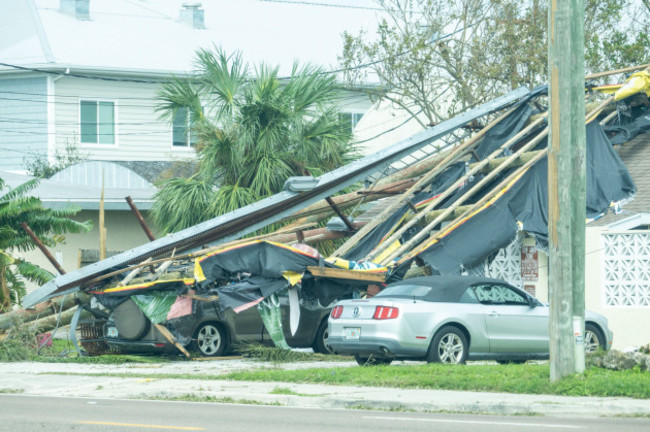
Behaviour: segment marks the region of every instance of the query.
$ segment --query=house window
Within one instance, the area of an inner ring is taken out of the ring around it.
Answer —
[[[356,113],[346,112],[344,113],[340,113],[339,116],[342,122],[349,123],[350,125],[350,129],[352,132],[361,119],[363,117],[364,113]]]
[[[604,247],[603,252],[603,276],[604,302],[605,306],[624,307],[650,307],[650,232],[630,232],[626,233],[602,234]]]
[[[196,136],[192,130],[189,110],[186,108],[179,108],[174,115],[172,126],[173,127],[172,134],[174,147],[187,147],[194,146],[196,142]]]
[[[81,142],[87,144],[115,144],[115,107],[114,102],[81,100],[80,103],[80,120]]]

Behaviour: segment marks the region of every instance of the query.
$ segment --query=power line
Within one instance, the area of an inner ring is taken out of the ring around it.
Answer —
[[[332,4],[316,2],[311,1],[295,0],[256,0],[261,2],[276,3],[292,4],[296,5],[329,7],[336,8],[349,9],[368,10],[386,12],[387,10],[382,8],[365,6],[348,5],[340,4]]]
[[[68,76],[78,78],[99,80],[111,82],[126,82],[142,84],[159,84],[167,79],[163,79],[156,81],[152,80],[148,80],[125,78],[117,78],[96,76],[73,73],[69,73],[49,70],[36,68],[25,67],[7,63],[0,62],[0,66],[4,66],[6,67],[24,71],[41,73],[50,75],[63,76]]]

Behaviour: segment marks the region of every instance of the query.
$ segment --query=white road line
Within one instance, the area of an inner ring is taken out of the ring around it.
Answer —
[[[508,422],[486,421],[458,420],[444,419],[413,418],[405,417],[369,416],[364,416],[361,418],[369,419],[382,420],[407,421],[432,422],[443,423],[479,424],[482,425],[501,425],[506,426],[529,427],[561,428],[576,429],[585,428],[582,426],[554,424],[546,424],[528,423]]]

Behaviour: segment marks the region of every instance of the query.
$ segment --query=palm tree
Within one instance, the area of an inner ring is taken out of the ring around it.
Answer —
[[[176,79],[164,85],[158,95],[160,102],[157,109],[166,120],[170,121],[180,112],[188,111],[192,129],[198,140],[197,146],[199,161],[195,175],[188,179],[172,179],[164,182],[153,207],[153,218],[158,227],[165,232],[177,231],[259,200],[280,191],[287,177],[298,175],[319,175],[352,161],[357,155],[350,142],[351,132],[348,124],[340,120],[336,104],[340,95],[334,77],[313,66],[300,66],[295,62],[290,77],[280,77],[278,69],[263,65],[257,66],[252,76],[239,53],[228,55],[218,47],[212,50],[200,50],[197,54],[196,63],[198,74],[194,79]]]
[[[91,221],[79,222],[69,219],[80,210],[72,207],[61,210],[45,209],[39,199],[27,194],[39,184],[37,179],[31,180],[12,189],[7,187],[4,181],[0,177],[0,281],[2,289],[0,291],[0,310],[7,310],[12,303],[20,303],[21,298],[25,295],[25,279],[42,285],[53,277],[51,273],[35,265],[15,256],[16,252],[24,252],[33,250],[36,246],[20,226],[21,222],[26,222],[43,243],[47,246],[51,247],[65,240],[64,233],[76,233],[84,231],[89,231],[92,227]]]

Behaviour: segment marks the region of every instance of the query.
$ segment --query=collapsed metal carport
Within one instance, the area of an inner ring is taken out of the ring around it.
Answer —
[[[62,295],[78,291],[81,285],[109,273],[166,253],[186,251],[199,248],[206,244],[219,244],[238,238],[275,222],[305,207],[329,196],[386,168],[396,161],[451,133],[472,121],[509,106],[530,93],[527,88],[520,88],[397,143],[389,147],[318,177],[318,184],[312,189],[304,192],[284,191],[255,203],[170,235],[66,274],[57,277],[26,296],[23,301],[24,307],[28,308],[46,300]]]

